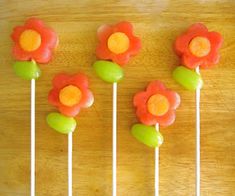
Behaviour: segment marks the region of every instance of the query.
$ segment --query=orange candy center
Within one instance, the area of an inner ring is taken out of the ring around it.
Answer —
[[[189,46],[190,52],[197,57],[203,57],[209,54],[210,50],[211,50],[211,46],[210,42],[207,38],[198,36],[194,38],[193,38],[190,43]]]
[[[169,103],[168,99],[164,96],[160,94],[154,94],[156,95],[152,95],[149,99],[147,103],[147,108],[149,112],[150,113],[155,116],[161,116],[167,113],[169,109]]]
[[[117,33],[113,33],[108,39],[108,47],[110,51],[116,54],[120,54],[126,52],[128,50],[129,46],[129,40],[128,36],[124,33],[120,32],[115,32]]]
[[[77,87],[73,85],[69,85],[65,87],[60,91],[59,95],[59,99],[62,104],[66,106],[69,106],[70,107],[75,105],[79,103],[81,99],[82,95],[82,94],[81,90]]]
[[[39,48],[41,44],[41,35],[37,32],[33,30],[32,30],[28,29],[30,30],[26,30],[21,34],[19,39],[19,43],[22,49],[29,52],[33,51]]]

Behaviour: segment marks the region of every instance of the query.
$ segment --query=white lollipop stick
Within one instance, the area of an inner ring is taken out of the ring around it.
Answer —
[[[196,184],[195,186],[196,188],[195,193],[196,191],[196,196],[200,196],[200,88],[199,86],[196,90]],[[196,69],[196,71],[199,75],[200,73],[199,65]]]
[[[159,147],[156,147],[155,150],[155,196],[159,196]],[[155,126],[157,132],[159,132],[159,125],[157,122]]]
[[[31,196],[35,196],[35,79],[32,79],[31,82],[31,187]]]
[[[73,141],[72,132],[69,132],[68,137],[68,196],[72,196],[72,153]]]
[[[112,178],[113,188],[113,196],[116,196],[117,191],[116,186],[116,177],[117,159],[117,83],[113,83],[113,123],[112,127],[113,131],[112,133],[113,141],[112,140],[113,146],[113,150],[112,155],[113,153],[112,162],[112,168],[113,174]]]

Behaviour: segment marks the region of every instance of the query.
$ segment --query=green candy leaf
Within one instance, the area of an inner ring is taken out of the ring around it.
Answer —
[[[50,127],[55,130],[63,134],[67,134],[74,131],[76,127],[76,120],[74,118],[65,116],[59,113],[53,112],[49,114],[48,114],[47,118],[47,122]]]
[[[37,62],[31,61],[18,61],[13,64],[13,68],[15,71],[16,75],[24,79],[28,80],[35,79],[39,78],[39,77],[41,74],[41,72],[39,68],[36,63]]]
[[[196,73],[196,72],[189,69],[183,66],[178,66],[173,72],[173,77],[176,81],[177,82],[185,88],[193,91],[197,89],[197,88],[201,88],[203,84],[203,81],[200,75],[201,74]]]
[[[122,79],[124,75],[123,70],[119,65],[110,61],[106,61],[100,60],[98,61],[96,61],[93,65],[95,71],[98,76],[99,77],[103,80],[110,83],[118,82]]]
[[[160,132],[156,131],[155,127],[151,126],[149,126],[141,124],[136,124],[132,126],[131,131],[132,135],[139,141],[144,144],[150,147],[159,147],[163,142],[163,137]]]

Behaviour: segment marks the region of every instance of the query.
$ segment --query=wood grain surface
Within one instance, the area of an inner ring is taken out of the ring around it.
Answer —
[[[130,135],[130,126],[137,121],[132,104],[133,95],[138,91],[143,90],[150,80],[158,79],[181,95],[182,103],[177,112],[176,122],[172,126],[161,129],[165,142],[160,149],[160,196],[194,196],[195,184],[195,93],[184,90],[172,79],[172,70],[179,64],[179,60],[172,50],[172,45],[177,35],[181,33],[191,24],[197,22],[204,22],[210,30],[220,31],[225,40],[221,51],[221,60],[218,66],[210,70],[201,71],[205,83],[201,93],[201,196],[235,196],[235,56],[235,0],[194,0],[190,1],[182,0],[127,0],[111,1],[101,0],[97,1],[87,0],[76,1],[71,0],[29,1],[0,0],[0,146],[0,196],[28,196],[30,188],[30,82],[22,80],[15,76],[12,67],[13,59],[11,55],[12,42],[9,36],[14,26],[22,23],[31,15],[42,19],[58,33],[60,39],[60,43],[52,61],[47,65],[40,65],[43,74],[36,83],[36,196],[67,196],[67,136],[56,133],[47,126],[45,119],[48,113],[56,110],[47,103],[47,94],[51,87],[51,80],[54,75],[60,72],[74,73],[79,72],[87,74],[90,80],[90,86],[95,96],[95,103],[91,109],[82,110],[77,118],[78,126],[74,134],[73,169],[73,190],[75,196],[111,196],[112,188],[112,86],[101,81],[95,74],[91,66],[95,59],[95,48],[97,43],[96,30],[99,25],[106,23],[115,23],[121,20],[131,21],[134,25],[136,34],[142,39],[143,47],[139,55],[133,58],[125,68],[125,78],[118,86],[118,196],[149,196],[154,195],[154,150],[139,143]]]

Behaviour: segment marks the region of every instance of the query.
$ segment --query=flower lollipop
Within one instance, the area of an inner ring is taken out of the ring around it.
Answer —
[[[189,90],[196,90],[196,195],[199,196],[200,194],[200,90],[203,83],[202,79],[200,75],[200,71],[199,67],[203,69],[213,68],[212,67],[219,62],[220,55],[219,54],[219,49],[221,48],[223,40],[222,36],[217,32],[209,32],[206,26],[200,23],[196,23],[191,26],[185,33],[177,37],[174,47],[177,55],[181,58],[181,63],[185,66],[180,66],[175,69],[173,73],[173,78],[180,84],[184,87]],[[189,69],[196,69],[196,72],[192,70]]]
[[[188,68],[193,69],[199,66],[202,68],[210,68],[219,62],[220,55],[219,54],[219,48],[221,47],[223,40],[221,35],[217,32],[209,32],[207,28],[203,24],[199,23],[197,23],[189,27],[189,28],[186,33],[185,33],[177,38],[175,42],[175,50],[177,54],[181,57],[182,64],[188,67]]]
[[[120,65],[124,65],[127,64],[131,56],[138,54],[139,51],[141,47],[141,43],[139,38],[134,36],[133,33],[133,26],[128,22],[123,21],[125,22],[119,22],[118,24],[114,25],[104,25],[100,26],[97,32],[99,43],[96,50],[96,54],[99,59],[110,60]]]
[[[48,95],[48,99],[49,103],[56,107],[60,113],[54,112],[50,113],[47,117],[47,122],[50,127],[59,132],[63,134],[68,134],[68,196],[72,196],[72,133],[76,128],[76,120],[72,117],[74,117],[79,113],[82,108],[87,108],[91,106],[94,102],[94,98],[92,93],[88,87],[88,78],[83,74],[79,73],[74,75],[70,75],[62,73],[56,75],[52,81],[52,85],[53,87],[50,91]]]
[[[12,38],[15,44],[13,48],[13,54],[14,56],[17,60],[26,61],[34,59],[36,62],[41,63],[48,63],[52,57],[52,53],[54,49],[58,44],[58,39],[56,33],[51,29],[45,26],[43,22],[42,21],[35,18],[29,18],[25,23],[25,25],[15,27],[12,34]]]
[[[103,25],[98,28],[97,34],[99,42],[96,51],[96,55],[99,60],[94,63],[93,66],[97,75],[104,81],[109,83],[113,83],[113,195],[116,195],[116,149],[117,121],[117,83],[122,79],[124,75],[122,67],[121,67],[129,62],[131,56],[136,55],[140,51],[141,47],[141,43],[140,39],[133,34],[133,27],[131,23],[125,21],[117,23],[116,25]]]
[[[18,26],[14,28],[11,37],[14,43],[12,54],[16,61],[13,65],[16,75],[22,78],[27,80],[31,80],[31,195],[35,195],[35,79],[39,78],[41,73],[37,63],[47,63],[51,60],[53,51],[58,44],[58,38],[55,32],[51,29],[46,26],[41,20],[34,18],[29,18],[23,26]]]
[[[50,104],[56,106],[61,113],[67,116],[71,116],[72,117],[76,116],[79,112],[81,108],[87,108],[91,106],[94,100],[94,98],[92,93],[88,88],[88,80],[86,76],[82,74],[78,74],[71,76],[63,73],[61,74],[56,75],[52,82],[53,86],[53,88],[49,93],[48,99]]]
[[[136,113],[137,117],[141,123],[136,124],[132,126],[131,131],[133,136],[139,141],[147,146],[155,148],[155,195],[159,195],[159,151],[158,147],[163,143],[163,137],[159,131],[159,125],[163,127],[169,126],[174,123],[175,119],[175,111],[178,107],[180,103],[180,97],[177,93],[166,88],[162,82],[155,80],[157,81],[150,82],[145,91],[143,91],[136,93],[133,100],[133,104],[136,109]]]
[[[175,118],[175,109],[179,106],[180,100],[180,98],[178,94],[170,90],[166,89],[166,88],[162,82],[158,81],[152,81],[148,86],[146,90],[138,93],[134,96],[134,102],[133,100],[134,105],[136,108],[136,114],[138,118],[143,124],[148,125],[154,125],[157,123],[164,127],[170,125],[174,122]]]

